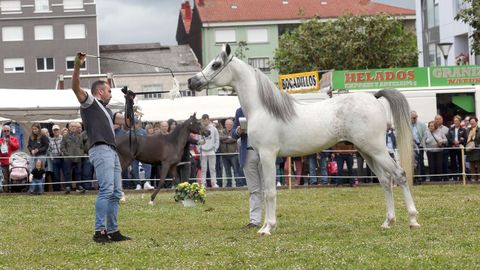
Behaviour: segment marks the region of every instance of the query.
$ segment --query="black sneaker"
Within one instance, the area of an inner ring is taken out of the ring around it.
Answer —
[[[109,237],[111,241],[124,241],[131,240],[131,238],[127,236],[122,235],[120,232],[121,231],[116,231],[112,233],[109,233],[108,236]]]
[[[258,225],[253,223],[249,223],[242,228],[246,229],[259,228],[260,228],[260,225]]]
[[[98,243],[110,243],[111,241],[107,234],[106,230],[102,230],[100,231],[95,231],[95,233],[92,238],[93,240],[94,241]]]

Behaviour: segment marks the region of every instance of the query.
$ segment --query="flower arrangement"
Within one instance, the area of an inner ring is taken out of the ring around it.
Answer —
[[[196,202],[200,202],[205,203],[206,191],[204,186],[197,183],[193,183],[191,184],[187,182],[184,182],[179,184],[176,188],[174,198],[176,202],[181,201],[185,199],[190,199],[195,201]]]

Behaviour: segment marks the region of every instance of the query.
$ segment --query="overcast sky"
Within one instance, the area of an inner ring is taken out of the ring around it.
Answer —
[[[152,42],[159,42],[164,45],[177,45],[175,37],[178,20],[179,11],[183,0],[96,0],[99,32],[99,45],[116,44],[143,43]],[[415,9],[415,0],[376,0],[374,1],[390,4],[395,4],[402,7]]]
[[[99,32],[99,45],[114,44],[143,43],[146,42],[159,42],[164,45],[177,45],[175,37],[178,20],[179,11],[183,0],[96,0]]]

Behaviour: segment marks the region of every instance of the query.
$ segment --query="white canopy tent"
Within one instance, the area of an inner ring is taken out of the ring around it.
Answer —
[[[197,118],[200,118],[204,114],[208,114],[211,119],[221,119],[235,116],[236,109],[240,107],[238,99],[236,96],[198,96],[196,97],[185,97],[177,98],[173,100],[169,99],[143,100],[138,101],[137,104],[140,110],[144,115],[142,121],[154,122],[165,121],[171,118],[180,121],[188,119],[193,113],[197,112]]]
[[[61,123],[80,119],[79,104],[72,90],[68,89],[64,90],[39,90],[17,89],[0,89],[0,122],[11,120],[24,123],[33,122]],[[202,114],[208,114],[211,119],[222,119],[234,116],[236,109],[240,107],[237,96],[197,96],[195,97],[184,97],[173,99],[136,100],[135,103],[143,114],[142,120],[152,122],[164,121],[172,118],[178,121],[183,121],[196,112],[199,119]],[[109,105],[113,111],[124,110],[124,95],[118,87],[112,90],[112,99]],[[296,94],[295,97],[302,102],[314,102],[326,98],[326,95],[318,94]]]
[[[1,102],[0,105],[0,117],[7,119],[14,120],[18,122],[53,122],[55,123],[71,121],[79,118],[79,103],[71,89],[63,90],[49,90],[27,89],[0,89]],[[123,93],[118,89],[112,89],[112,99],[109,104],[114,109],[118,110],[124,108],[124,100]]]

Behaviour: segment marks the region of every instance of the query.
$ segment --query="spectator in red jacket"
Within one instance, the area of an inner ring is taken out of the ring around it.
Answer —
[[[0,139],[0,162],[3,173],[4,179],[4,184],[9,184],[9,161],[11,154],[19,149],[19,143],[18,139],[14,136],[10,136],[10,126],[4,124],[3,129],[2,136]]]

